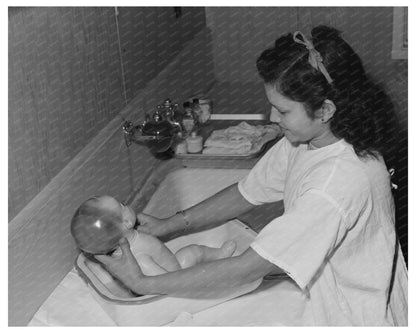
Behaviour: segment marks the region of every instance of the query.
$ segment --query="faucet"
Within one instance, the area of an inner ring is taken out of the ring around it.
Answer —
[[[153,153],[159,153],[167,151],[172,145],[176,136],[178,136],[182,131],[182,127],[179,122],[175,118],[175,113],[179,104],[170,102],[170,99],[166,99],[162,105],[158,105],[156,109],[152,115],[146,114],[145,119],[142,124],[134,125],[131,121],[127,120],[122,124],[122,129],[126,145],[128,147],[134,142],[140,144],[146,144]]]
[[[177,121],[175,116],[177,111],[178,111],[178,103],[172,103],[170,99],[168,97],[163,103],[162,105],[158,105],[157,107],[171,124],[176,127],[177,127],[180,132],[182,132],[183,128],[179,121]]]
[[[146,136],[142,135],[138,136],[136,135],[137,131],[141,131],[142,125],[133,125],[132,121],[127,120],[122,124],[122,128],[126,145],[128,147],[130,146],[132,142],[140,143],[157,138],[154,136]]]

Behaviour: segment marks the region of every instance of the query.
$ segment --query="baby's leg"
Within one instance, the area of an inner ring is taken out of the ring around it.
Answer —
[[[233,241],[227,241],[219,248],[215,248],[209,247],[202,245],[190,245],[183,248],[177,251],[175,255],[182,269],[193,266],[199,263],[204,262],[230,257],[235,251],[236,247],[236,243]]]

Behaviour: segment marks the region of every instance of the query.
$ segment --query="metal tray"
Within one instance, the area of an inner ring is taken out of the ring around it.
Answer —
[[[199,128],[199,133],[203,138],[204,143],[214,130],[222,129],[237,125],[242,121],[246,121],[252,125],[267,125],[269,122],[264,114],[212,114],[208,124]],[[242,160],[255,158],[262,154],[263,152],[283,136],[271,134],[269,135],[265,135],[263,139],[251,151],[246,154],[209,154],[197,153],[175,154],[175,158],[182,159],[206,160],[231,159],[242,159]]]

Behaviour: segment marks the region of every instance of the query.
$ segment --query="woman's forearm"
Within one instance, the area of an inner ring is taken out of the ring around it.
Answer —
[[[237,184],[233,184],[209,198],[194,206],[188,209],[182,214],[177,214],[169,218],[168,221],[171,232],[181,232],[190,233],[214,227],[223,224],[228,220],[244,213],[256,207],[246,200],[239,192]]]
[[[256,280],[268,274],[273,273],[282,272],[279,268],[261,257],[253,250],[250,247],[246,252],[239,256],[199,264],[190,268],[155,276],[146,276],[138,278],[130,287],[135,292],[141,294],[163,294],[187,297],[194,297],[207,295],[211,292],[221,291],[225,291],[231,288],[247,284]]]

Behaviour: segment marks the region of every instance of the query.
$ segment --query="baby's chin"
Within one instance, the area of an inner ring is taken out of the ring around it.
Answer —
[[[125,228],[129,230],[134,228],[136,224],[136,220],[130,219],[128,220],[124,220],[123,224]]]

